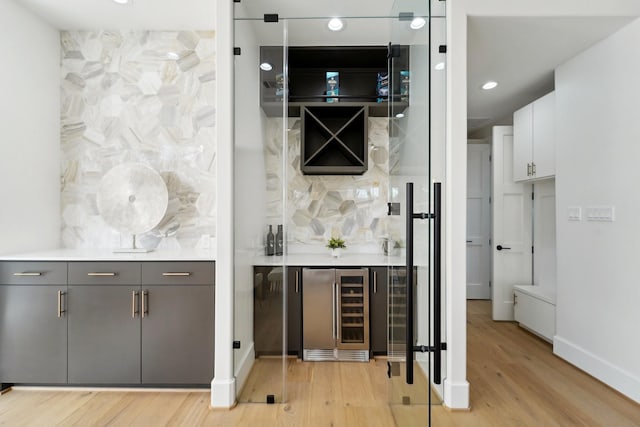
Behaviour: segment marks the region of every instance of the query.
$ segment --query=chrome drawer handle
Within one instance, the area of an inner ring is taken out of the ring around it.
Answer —
[[[21,272],[19,273],[13,273],[14,276],[40,276],[43,274],[39,272]]]
[[[106,277],[111,277],[116,276],[116,273],[110,272],[91,272],[86,274],[89,276]]]
[[[189,272],[165,272],[161,274],[164,276],[171,276],[169,277],[176,276],[189,276],[192,274]]]

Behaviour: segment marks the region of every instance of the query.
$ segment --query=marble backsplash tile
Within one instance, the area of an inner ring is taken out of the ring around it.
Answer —
[[[394,222],[388,220],[387,211],[389,180],[389,146],[388,119],[383,117],[368,117],[368,140],[369,160],[368,171],[361,175],[303,175],[300,170],[300,118],[290,118],[287,123],[288,133],[286,171],[282,166],[282,131],[283,121],[279,119],[267,119],[265,157],[267,175],[267,195],[266,218],[269,224],[286,223],[288,245],[303,245],[324,246],[331,236],[343,237],[349,245],[377,245],[384,238],[394,234]],[[286,182],[286,207],[283,208],[282,182]],[[286,209],[286,216],[281,214]]]
[[[62,239],[64,247],[77,248],[119,247],[122,236],[106,224],[99,214],[96,203],[96,193],[102,177],[114,166],[131,162],[148,164],[161,175],[168,188],[169,200],[167,211],[159,225],[148,233],[138,236],[138,242],[147,247],[179,247],[186,248],[207,246],[215,233],[215,182],[216,152],[215,127],[215,41],[213,32],[82,31],[61,32],[61,59]]]

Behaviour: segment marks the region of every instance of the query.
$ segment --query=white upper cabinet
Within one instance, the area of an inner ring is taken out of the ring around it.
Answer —
[[[514,182],[555,177],[555,93],[552,92],[514,112]]]

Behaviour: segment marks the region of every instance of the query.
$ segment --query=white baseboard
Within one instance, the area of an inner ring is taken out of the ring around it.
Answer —
[[[556,335],[553,341],[553,353],[560,357],[596,378],[633,400],[640,403],[640,379],[632,374],[616,366],[566,339]]]
[[[445,379],[444,382],[444,405],[451,409],[458,410],[464,410],[469,409],[470,405],[469,398],[469,384],[467,381],[455,382]]]
[[[235,371],[236,385],[236,390],[240,393],[250,373],[255,360],[254,342],[252,342],[241,359]]]
[[[218,409],[228,409],[233,407],[236,401],[235,386],[235,378],[227,379],[217,379],[215,377],[211,384],[211,407]]]

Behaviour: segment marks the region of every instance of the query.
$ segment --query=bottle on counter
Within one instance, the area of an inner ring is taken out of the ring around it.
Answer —
[[[269,225],[269,230],[267,234],[266,241],[266,255],[271,256],[275,255],[275,237],[272,230],[272,225]]]
[[[277,226],[277,232],[275,238],[275,255],[280,256],[284,255],[283,254],[283,224],[282,226],[281,224]]]

